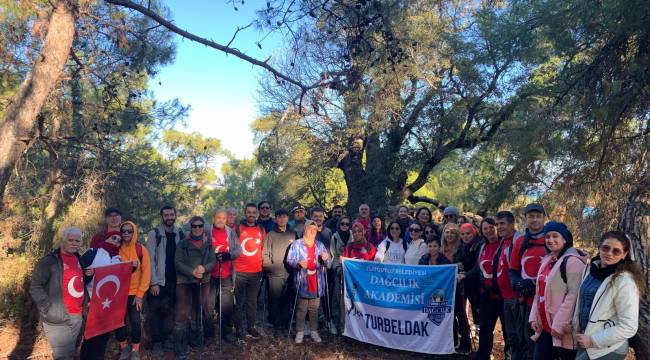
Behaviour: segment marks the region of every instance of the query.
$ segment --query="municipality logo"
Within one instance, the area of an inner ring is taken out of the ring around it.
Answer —
[[[427,314],[428,319],[437,326],[441,324],[447,314],[451,313],[452,307],[448,304],[448,300],[445,298],[444,293],[441,289],[437,289],[431,297],[427,305],[422,308],[422,312]]]

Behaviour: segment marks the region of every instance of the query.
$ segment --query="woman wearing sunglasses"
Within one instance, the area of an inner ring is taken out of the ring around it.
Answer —
[[[140,360],[139,354],[141,335],[141,313],[144,295],[149,288],[151,273],[150,257],[146,248],[137,242],[137,227],[132,221],[126,221],[121,224],[120,229],[122,240],[119,251],[122,261],[132,262],[133,270],[129,287],[127,306],[127,310],[125,316],[125,326],[116,330],[116,339],[118,340],[121,353],[119,359],[124,360],[128,359],[135,360]],[[129,352],[128,343],[129,339],[131,342],[131,349]]]
[[[187,347],[189,342],[192,346],[201,346],[205,337],[214,337],[213,311],[210,307],[211,302],[209,298],[210,290],[210,278],[216,264],[216,255],[213,248],[211,239],[205,229],[205,222],[202,217],[194,216],[189,220],[190,230],[185,238],[179,242],[176,249],[174,262],[176,270],[176,277],[177,281],[176,290],[175,318],[173,338],[175,342],[174,347],[176,358],[185,358],[189,352]]]
[[[411,241],[405,253],[405,264],[412,265],[418,265],[420,260],[428,251],[428,247],[423,238],[423,226],[417,223],[413,223],[409,228],[409,233],[411,237]]]
[[[103,241],[100,242],[97,248],[89,248],[81,257],[81,265],[84,270],[85,277],[92,278],[87,285],[87,291],[90,296],[90,301],[93,301],[93,296],[94,268],[122,262],[121,261],[119,251],[122,240],[122,236],[120,231],[105,231]],[[84,340],[81,347],[80,358],[92,360],[97,359],[104,359],[106,348],[111,332],[107,332]]]
[[[578,346],[578,353],[576,359],[582,360],[595,359],[625,359],[629,349],[628,339],[634,336],[637,330],[640,298],[646,294],[646,280],[640,267],[633,259],[630,249],[631,245],[628,237],[620,231],[610,231],[601,236],[598,256],[593,258],[584,275],[580,287],[572,323],[575,334],[574,338]]]
[[[345,247],[352,238],[351,223],[351,219],[347,216],[342,216],[339,220],[337,226],[337,230],[332,236],[330,243],[330,252],[332,255],[332,268],[336,270],[338,274],[341,270],[341,256],[345,249]]]
[[[388,263],[405,264],[405,254],[408,247],[405,241],[400,236],[401,232],[401,227],[397,221],[392,221],[388,227],[388,234],[378,246],[374,260],[378,262]]]

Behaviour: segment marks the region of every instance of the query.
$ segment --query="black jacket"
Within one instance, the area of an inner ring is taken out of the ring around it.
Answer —
[[[60,249],[56,249],[51,253],[42,258],[37,264],[32,276],[29,292],[37,307],[42,321],[51,324],[62,324],[70,322],[70,316],[63,301],[62,285],[63,279],[63,263],[60,254]],[[86,302],[87,294],[84,295],[84,303]],[[79,254],[76,254],[77,258],[81,261]],[[84,285],[84,294],[87,288]]]
[[[263,269],[270,277],[288,277],[289,273],[285,264],[286,257],[290,245],[296,238],[296,232],[287,227],[286,231],[281,232],[278,227],[274,225],[273,231],[269,232],[264,239],[263,252]]]

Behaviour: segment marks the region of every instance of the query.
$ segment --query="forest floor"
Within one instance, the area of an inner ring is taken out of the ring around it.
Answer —
[[[192,349],[189,359],[210,359],[214,358],[229,359],[291,360],[296,359],[323,359],[328,360],[369,359],[463,359],[468,357],[458,355],[432,356],[380,347],[364,343],[342,336],[333,336],[320,331],[324,341],[320,344],[315,344],[307,335],[303,344],[297,345],[293,342],[293,338],[265,336],[258,340],[248,340],[245,345],[236,346],[223,343],[220,351],[217,341],[213,341],[205,346]],[[52,359],[50,347],[40,327],[26,326],[20,328],[14,324],[6,324],[0,328],[0,359]],[[492,359],[503,359],[503,343],[501,329],[496,329],[495,334],[495,352]],[[106,359],[117,359],[119,355],[116,342],[113,337],[109,343]],[[141,349],[142,360],[155,359],[149,350]],[[165,359],[173,359],[173,353],[166,353]]]

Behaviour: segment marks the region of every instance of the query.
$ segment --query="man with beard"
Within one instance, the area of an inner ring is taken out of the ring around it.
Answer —
[[[338,205],[334,205],[331,211],[331,217],[325,222],[325,226],[330,229],[330,230],[332,234],[336,232],[337,230],[337,226],[339,219],[343,216],[344,210],[342,206],[337,204]]]
[[[263,226],[267,234],[272,231],[275,223],[273,218],[271,215],[271,209],[272,209],[271,205],[268,201],[264,200],[259,202],[257,206],[258,207],[259,215],[257,221],[258,224]]]
[[[160,209],[161,225],[148,232],[146,246],[151,259],[151,286],[147,295],[148,306],[149,310],[148,315],[150,330],[153,344],[153,353],[158,356],[164,356],[164,349],[171,351],[173,347],[170,334],[173,328],[175,298],[176,272],[174,261],[177,244],[183,239],[184,235],[182,230],[174,226],[176,218],[176,210],[173,206],[167,205]]]

